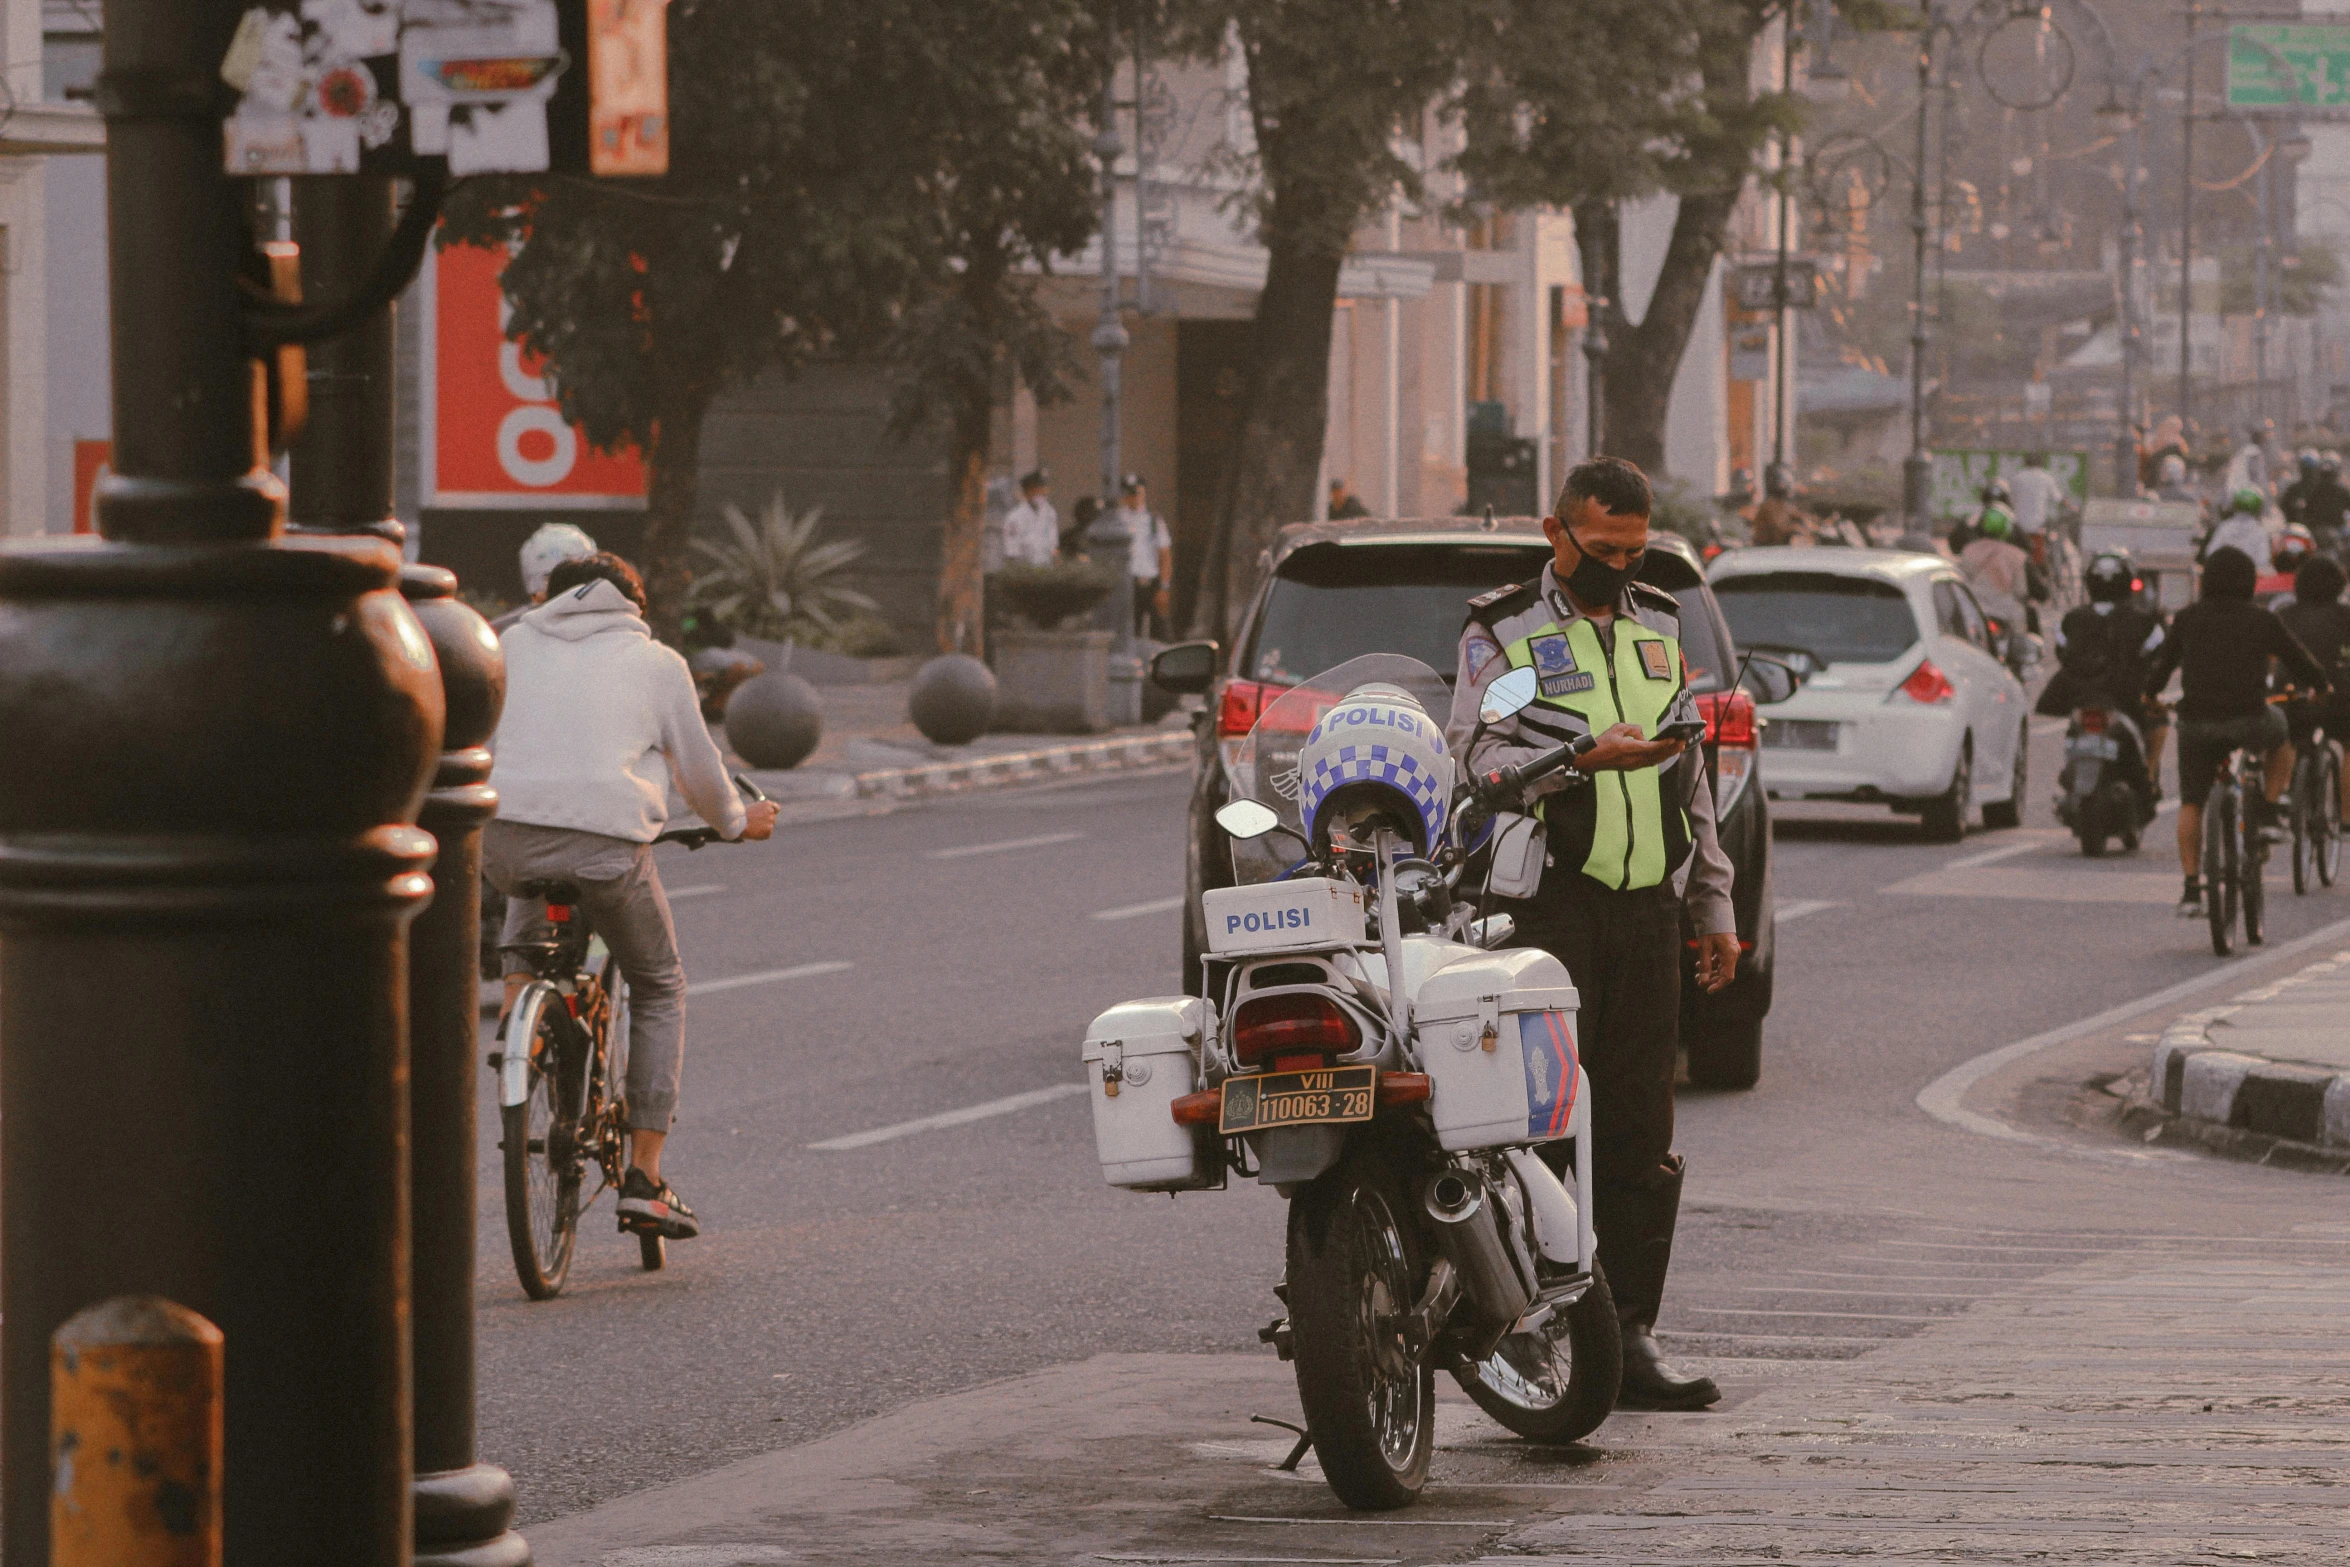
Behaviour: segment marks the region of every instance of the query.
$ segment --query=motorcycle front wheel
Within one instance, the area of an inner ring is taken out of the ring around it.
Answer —
[[[1621,1332],[1609,1287],[1595,1262],[1593,1282],[1585,1294],[1534,1332],[1509,1335],[1486,1360],[1455,1370],[1455,1378],[1481,1410],[1515,1434],[1537,1443],[1560,1445],[1576,1442],[1598,1427],[1614,1409],[1621,1383]]]
[[[1433,1364],[1411,1321],[1427,1271],[1417,1228],[1411,1221],[1399,1180],[1367,1143],[1299,1192],[1290,1206],[1288,1230],[1288,1298],[1299,1396],[1312,1442],[1330,1487],[1347,1506],[1385,1511],[1411,1504],[1426,1482],[1432,1458],[1435,1412]]]

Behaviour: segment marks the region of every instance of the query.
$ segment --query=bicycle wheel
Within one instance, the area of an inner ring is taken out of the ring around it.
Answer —
[[[2295,895],[2304,895],[2318,875],[2316,865],[2321,829],[2314,801],[2321,769],[2312,755],[2305,751],[2296,762],[2292,778],[2289,818],[2292,883]]]
[[[2207,799],[2202,826],[2202,875],[2206,914],[2213,952],[2223,957],[2232,953],[2238,892],[2237,874],[2240,844],[2236,833],[2237,801],[2232,775],[2223,772]]]
[[[2341,797],[2341,756],[2330,742],[2321,747],[2321,760],[2318,769],[2318,794],[2314,816],[2317,827],[2319,847],[2315,866],[2321,883],[2329,887],[2334,885],[2340,864],[2342,832]]]
[[[2257,946],[2263,944],[2265,937],[2265,868],[2270,846],[2252,822],[2250,810],[2243,812],[2241,835],[2242,848],[2238,864],[2239,874],[2241,926],[2246,945]],[[2249,782],[2249,789],[2260,788],[2257,782]]]
[[[542,981],[527,988],[510,1015],[505,1049],[530,1052],[529,1082],[525,1102],[500,1109],[507,1228],[518,1279],[530,1299],[546,1300],[560,1293],[574,1255],[581,1183],[588,1151],[580,1138],[587,1075],[556,992]]]

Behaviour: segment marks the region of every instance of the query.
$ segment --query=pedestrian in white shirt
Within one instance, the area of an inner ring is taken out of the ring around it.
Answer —
[[[1137,637],[1153,637],[1155,628],[1163,628],[1171,612],[1173,558],[1171,534],[1164,520],[1148,508],[1145,481],[1137,474],[1126,474],[1121,484],[1119,519],[1128,527],[1130,538],[1130,572],[1134,580],[1134,627]]]
[[[2018,531],[2029,537],[2042,535],[2056,515],[2067,494],[2065,487],[2047,468],[2047,453],[2034,451],[2026,456],[2023,468],[2009,479],[2013,517]]]
[[[1020,482],[1021,501],[1007,512],[1002,521],[1002,564],[1050,565],[1056,557],[1060,536],[1059,516],[1049,496],[1049,475],[1039,468],[1024,476]]]

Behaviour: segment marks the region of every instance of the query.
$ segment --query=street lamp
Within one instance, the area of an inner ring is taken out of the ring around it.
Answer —
[[[1124,149],[1117,128],[1115,19],[1110,24],[1100,123],[1094,146],[1101,170],[1101,296],[1091,343],[1099,357],[1100,391],[1101,511],[1083,539],[1089,559],[1109,572],[1114,586],[1103,610],[1113,639],[1108,662],[1108,715],[1113,725],[1128,726],[1141,722],[1141,668],[1135,642],[1130,530],[1118,503],[1121,479],[1122,357],[1131,341],[1120,314],[1120,280],[1116,249],[1117,162]]]

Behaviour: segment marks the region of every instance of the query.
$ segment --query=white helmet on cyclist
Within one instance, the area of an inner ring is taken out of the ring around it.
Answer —
[[[1306,738],[1298,756],[1300,815],[1317,850],[1327,849],[1333,822],[1362,807],[1378,811],[1394,829],[1411,839],[1415,854],[1425,857],[1441,838],[1453,789],[1454,769],[1440,726],[1403,689],[1386,683],[1361,686],[1321,716]]]
[[[583,530],[571,524],[550,522],[542,525],[525,541],[520,551],[520,568],[526,592],[534,601],[544,594],[553,569],[565,561],[595,555],[598,549],[597,542]]]

